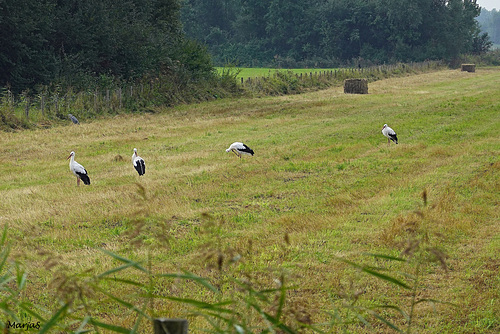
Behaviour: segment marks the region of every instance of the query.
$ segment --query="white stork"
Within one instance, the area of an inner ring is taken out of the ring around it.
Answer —
[[[74,160],[75,153],[73,150],[68,157],[67,159],[71,158],[69,165],[70,169],[77,178],[77,185],[79,186],[80,182],[80,178],[82,180],[85,185],[90,185],[90,180],[88,175],[87,172],[83,166]]]
[[[231,152],[235,153],[240,159],[242,154],[252,155],[253,157],[254,153],[255,152],[246,145],[240,142],[233,142],[227,150],[226,148],[226,152],[228,152],[233,151]]]
[[[145,162],[141,157],[137,155],[137,150],[138,149],[134,148],[134,152],[132,156],[132,162],[134,167],[137,171],[140,177],[141,176],[145,174]]]
[[[398,144],[398,140],[395,131],[386,124],[385,123],[382,129],[382,134],[386,137],[388,138],[388,145],[390,145],[390,140],[391,140],[397,144]]]

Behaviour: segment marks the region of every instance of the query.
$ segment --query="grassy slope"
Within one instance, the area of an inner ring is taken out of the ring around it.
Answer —
[[[323,321],[336,302],[330,298],[347,287],[353,276],[365,293],[363,298],[377,303],[392,301],[407,310],[410,301],[406,292],[360,276],[335,259],[336,255],[362,262],[361,252],[377,252],[398,255],[414,221],[429,233],[429,239],[449,255],[447,273],[436,264],[426,268],[420,296],[456,303],[460,307],[438,305],[435,314],[430,306],[422,304],[416,308],[416,328],[437,333],[498,332],[499,303],[500,229],[498,207],[499,195],[500,68],[472,72],[446,71],[370,83],[370,95],[344,95],[341,88],[293,96],[221,101],[180,107],[155,114],[116,117],[82,125],[2,134],[0,173],[0,224],[9,223],[14,253],[22,259],[33,274],[28,296],[49,307],[51,296],[41,288],[50,280],[50,274],[42,269],[41,252],[56,253],[72,272],[94,267],[96,272],[109,269],[111,261],[95,248],[99,246],[132,258],[144,258],[145,248],[131,248],[129,234],[138,220],[146,224],[141,241],[154,246],[160,234],[170,236],[170,248],[153,247],[154,269],[164,272],[186,269],[211,278],[218,276],[203,264],[213,248],[244,255],[240,264],[227,269],[228,276],[247,272],[266,285],[283,270],[299,288],[290,293],[290,304],[304,308],[315,322]],[[65,159],[71,150],[76,151],[76,160],[87,168],[93,185],[78,188]],[[232,141],[245,141],[257,154],[240,160],[224,151]],[[113,323],[126,325],[131,319],[103,302],[98,311]],[[135,146],[148,165],[145,177],[139,178],[129,162]],[[165,293],[201,298],[201,293],[180,283],[175,287],[165,287]],[[401,144],[388,146],[380,130],[385,122],[397,131]],[[158,315],[179,316],[181,310],[167,303],[157,303]],[[200,218],[203,212],[210,213],[220,225],[218,235]],[[422,209],[420,194],[425,188],[429,195],[429,208]],[[136,181],[145,188],[147,201],[140,196]],[[426,219],[415,218],[413,211],[423,209]]]

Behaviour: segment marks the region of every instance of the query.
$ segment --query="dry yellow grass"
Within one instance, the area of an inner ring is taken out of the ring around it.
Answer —
[[[407,309],[410,302],[408,292],[360,274],[335,258],[340,257],[359,262],[366,261],[361,252],[400,254],[409,239],[428,235],[426,241],[448,253],[446,272],[437,263],[428,265],[422,274],[419,296],[458,304],[458,308],[438,304],[436,313],[424,302],[416,308],[414,325],[417,332],[453,333],[496,332],[500,327],[496,314],[500,311],[498,290],[499,240],[499,173],[500,69],[494,68],[468,73],[450,70],[370,83],[369,95],[346,95],[338,88],[292,96],[218,101],[163,110],[155,114],[123,115],[80,125],[2,134],[0,152],[0,225],[8,224],[14,256],[22,260],[31,275],[27,295],[32,301],[54,310],[54,289],[45,289],[60,266],[48,271],[42,264],[48,252],[72,273],[91,270],[91,274],[103,272],[120,264],[97,249],[102,248],[139,261],[150,256],[154,272],[190,271],[211,279],[223,292],[223,298],[238,296],[238,291],[230,282],[230,277],[247,277],[257,286],[276,287],[276,281],[283,273],[295,288],[288,293],[287,316],[319,323],[329,320],[328,312],[341,301],[340,296],[359,290],[367,305],[390,302]],[[94,304],[93,314],[110,323],[132,327],[136,316],[106,299]],[[172,280],[156,288],[159,294],[215,301],[216,297],[183,280]],[[90,175],[92,185],[78,187],[65,159],[71,150]],[[188,308],[172,301],[156,300],[154,315],[181,317]],[[234,141],[245,141],[257,155],[240,159],[224,151]],[[132,167],[130,156],[135,146],[146,162],[146,175],[140,178]],[[388,146],[380,131],[385,122],[396,130],[401,144]],[[139,303],[136,292],[109,284],[108,291],[125,295]],[[363,325],[346,326],[350,332],[364,332]],[[429,204],[423,208],[421,194],[426,188]],[[390,317],[400,326],[406,326],[401,317]],[[396,266],[392,269],[414,271],[414,267]],[[193,326],[206,327],[206,323],[193,319]],[[390,331],[378,323],[376,332]],[[239,254],[242,258],[234,264],[230,260]],[[259,318],[257,314],[248,314],[249,321]],[[223,270],[218,269],[222,255]],[[208,212],[213,219],[202,218]]]

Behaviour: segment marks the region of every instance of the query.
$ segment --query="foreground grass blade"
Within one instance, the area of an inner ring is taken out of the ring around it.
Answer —
[[[409,315],[403,310],[400,308],[394,305],[381,305],[377,306],[371,307],[371,309],[381,308],[386,309],[392,309],[396,311],[402,315],[405,319],[405,320],[409,321],[410,319]]]
[[[229,310],[219,307],[220,306],[229,305],[233,303],[232,301],[229,301],[213,304],[208,303],[192,299],[184,298],[180,298],[168,296],[155,296],[157,297],[166,299],[191,305],[201,309],[207,309],[218,312],[227,313],[234,313],[230,310]]]
[[[15,320],[13,321],[19,322],[20,321],[16,313],[13,312],[9,307],[8,300],[7,300],[0,303],[0,308],[1,312],[5,315],[8,315],[8,318],[10,318],[10,320]]]
[[[100,292],[107,296],[118,303],[124,306],[128,309],[137,313],[141,316],[143,316],[149,319],[150,320],[152,320],[148,315],[144,314],[142,310],[141,310],[131,303],[125,301],[101,289]]]
[[[84,330],[84,328],[87,324],[91,318],[90,316],[86,316],[83,320],[79,327],[78,328],[73,334],[82,334],[90,332],[92,330]]]
[[[39,334],[41,334],[45,333],[50,330],[53,326],[57,324],[59,320],[63,315],[66,311],[70,305],[67,303],[63,305],[41,329],[39,332]]]
[[[179,278],[192,280],[204,286],[210,290],[217,293],[221,292],[207,281],[209,280],[206,279],[189,272],[184,272],[184,274],[162,274],[156,275],[154,276],[162,277]]]
[[[395,278],[378,272],[373,270],[366,266],[362,266],[348,260],[344,259],[339,259],[339,260],[359,269],[364,272],[381,279],[392,283],[402,287],[409,290],[412,288],[407,285],[407,284]]]
[[[128,268],[135,267],[136,263],[127,263],[129,264],[122,265],[122,266],[111,269],[97,276],[99,278],[103,278],[112,274],[115,273],[122,271]]]
[[[411,290],[411,287],[406,284],[403,282],[393,277],[365,268],[361,267],[361,270],[367,273],[386,281],[393,283],[406,289]]]
[[[361,253],[364,255],[371,256],[376,258],[380,258],[390,260],[398,261],[402,262],[406,262],[407,260],[403,258],[391,256],[383,254],[367,253]]]
[[[3,230],[0,242],[0,246],[4,246],[6,241],[7,235],[8,224],[5,224]]]
[[[31,315],[42,322],[43,323],[47,322],[46,321],[44,318],[34,311],[31,309],[35,306],[33,304],[24,302],[22,304],[21,302],[18,306],[27,313]]]
[[[104,281],[111,281],[117,283],[123,283],[123,284],[135,286],[141,288],[145,288],[145,284],[135,281],[131,280],[113,277],[105,277],[97,276],[100,278]]]
[[[281,317],[282,313],[286,298],[286,294],[287,290],[285,286],[284,277],[283,275],[281,278],[280,296],[279,298],[278,309],[276,313],[276,318],[278,321]]]
[[[209,315],[209,314],[202,313],[198,313],[198,315],[200,315],[204,318],[205,318],[207,322],[209,322],[212,327],[213,328],[214,328],[216,333],[223,333],[224,331]],[[211,316],[222,320],[226,323],[230,321],[229,320],[225,318],[215,315],[216,316],[212,315]],[[208,332],[210,332],[207,330],[202,330]]]
[[[20,291],[24,289],[26,285],[27,279],[27,273],[23,270],[20,267],[18,263],[16,263],[16,273],[17,285],[17,289]]]
[[[1,257],[0,264],[0,271],[3,271],[4,267],[10,253],[10,248],[9,246],[5,246],[0,254],[0,259]],[[4,247],[3,244],[2,247]]]
[[[262,310],[258,305],[254,303],[250,303],[250,306],[254,308],[258,313],[262,315],[264,319],[271,323],[274,327],[278,328],[285,333],[294,334],[296,334],[296,331],[295,331],[289,327],[284,324],[278,319],[267,313]]]
[[[146,273],[148,273],[150,272],[139,264],[141,263],[134,261],[132,261],[126,258],[120,256],[112,252],[108,251],[104,249],[100,249],[101,251],[110,256],[114,258],[119,261],[129,265],[129,267],[131,266],[137,269]],[[103,274],[100,275],[105,276],[104,274],[108,273],[109,272],[107,272]]]
[[[459,305],[450,302],[446,302],[434,299],[424,298],[422,299],[420,299],[414,303],[417,304],[424,302],[435,303],[449,305],[456,307],[459,307]]]
[[[142,320],[143,316],[144,314],[145,316],[145,311],[148,302],[146,301],[143,306],[142,310],[138,311],[139,315],[131,332],[130,332],[131,334],[136,333]],[[146,315],[146,317],[150,320],[152,320],[153,319]]]
[[[362,322],[367,328],[373,329],[373,328],[369,322],[360,314],[359,313],[355,313],[356,318]]]
[[[119,333],[130,334],[131,330],[120,326],[112,325],[104,323],[103,323],[92,318],[89,322],[91,324],[98,327],[109,330],[113,332]]]
[[[386,319],[377,313],[373,311],[369,310],[369,314],[371,315],[382,322],[389,327],[396,331],[400,333],[403,333],[403,331]]]

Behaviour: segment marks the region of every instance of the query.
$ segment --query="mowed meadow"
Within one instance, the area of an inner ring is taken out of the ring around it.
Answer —
[[[145,113],[104,118],[88,123],[0,134],[0,225],[7,226],[12,259],[18,260],[29,275],[21,297],[32,302],[38,314],[48,318],[63,306],[68,318],[81,319],[68,327],[77,330],[86,314],[105,323],[132,329],[139,319],[138,332],[152,332],[146,316],[190,319],[190,332],[239,332],[243,328],[271,332],[312,331],[361,333],[394,331],[384,320],[407,333],[496,333],[500,331],[500,226],[499,221],[500,179],[500,68],[479,68],[473,73],[449,70],[371,82],[368,95],[348,95],[339,87],[297,95],[220,100]],[[72,150],[91,178],[91,186],[78,186],[66,159]],[[255,156],[240,158],[224,150],[234,141],[242,141],[255,151]],[[134,147],[146,162],[146,174],[140,178],[130,163]],[[388,145],[380,130],[385,122],[397,132],[399,144]],[[166,273],[200,276],[208,281],[170,277]],[[21,321],[37,321],[34,315],[20,310]]]

